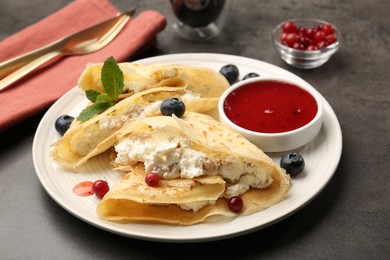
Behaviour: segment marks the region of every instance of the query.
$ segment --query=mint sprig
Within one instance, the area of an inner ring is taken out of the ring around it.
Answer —
[[[102,68],[101,77],[101,81],[106,94],[93,89],[89,89],[85,91],[86,96],[93,104],[83,109],[77,118],[77,120],[81,121],[85,121],[105,111],[116,104],[118,101],[119,94],[122,92],[124,85],[124,78],[123,73],[114,58],[111,55],[104,63]]]
[[[118,65],[113,57],[109,57],[104,63],[101,75],[101,80],[104,88],[108,96],[114,100],[118,100],[117,99],[123,88],[124,84],[124,78],[123,73],[120,69]]]

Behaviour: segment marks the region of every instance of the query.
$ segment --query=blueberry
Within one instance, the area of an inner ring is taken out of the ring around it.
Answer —
[[[176,98],[169,98],[171,99],[167,99],[162,102],[160,108],[161,114],[167,116],[172,116],[172,114],[174,114],[178,117],[180,118],[185,112],[186,106],[185,108],[185,104],[183,102]]]
[[[245,77],[241,80],[244,80],[255,77],[259,77],[260,75],[256,73],[252,72],[251,72],[244,76]]]
[[[285,155],[281,158],[280,165],[280,167],[284,168],[288,174],[293,177],[297,175],[303,171],[305,167],[305,162],[302,156],[298,153],[294,152],[295,153],[289,153]]]
[[[236,65],[232,64],[229,64],[222,67],[219,72],[227,79],[230,84],[232,84],[238,80],[239,75],[239,71]]]
[[[74,117],[67,115],[62,115],[56,119],[55,124],[55,128],[60,135],[64,135],[65,133],[69,128],[74,119]]]

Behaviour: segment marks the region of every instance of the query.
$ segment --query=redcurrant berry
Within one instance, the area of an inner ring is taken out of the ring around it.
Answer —
[[[297,33],[300,37],[304,37],[307,36],[307,31],[305,27],[301,26],[297,28]]]
[[[98,180],[94,182],[92,186],[92,190],[98,198],[103,198],[105,194],[109,191],[109,186],[107,182],[107,181],[102,180]]]
[[[159,175],[156,173],[150,172],[152,173],[148,173],[145,178],[145,181],[148,186],[154,187],[158,185],[159,181]]]
[[[321,24],[316,24],[318,25],[314,25],[316,26],[314,27],[316,31],[322,31],[323,27],[323,25]]]
[[[329,35],[334,33],[334,27],[330,24],[325,24],[322,29],[322,31],[326,34],[324,35]]]
[[[283,42],[285,42],[287,35],[287,33],[283,33],[280,37],[280,41]]]
[[[290,47],[292,47],[297,41],[298,43],[299,38],[297,34],[293,33],[289,33],[288,35],[287,33],[286,39],[286,41],[285,39],[287,45]]]
[[[325,41],[320,41],[322,42],[318,42],[317,45],[319,49],[326,48],[328,45],[329,44]]]
[[[316,31],[314,30],[316,29],[311,28],[307,28],[306,33],[307,37],[312,38],[313,38]]]
[[[299,39],[299,41],[302,45],[303,44],[304,47],[306,47],[310,44],[310,40],[309,37],[303,36],[302,35]]]
[[[324,32],[320,31],[317,31],[314,36],[314,40],[318,43],[323,41],[325,40],[325,36]]]
[[[296,42],[295,44],[294,42],[293,48],[299,50],[304,50],[305,48],[303,44],[298,42]]]
[[[327,44],[332,44],[336,42],[337,40],[336,36],[333,34],[329,34],[331,35],[326,35],[326,41],[329,43]]]
[[[230,198],[228,202],[228,206],[230,210],[237,213],[238,212],[243,208],[243,201],[241,197],[237,196],[234,196]]]
[[[307,49],[308,50],[318,50],[318,47],[316,45],[312,45],[312,44],[308,46]]]
[[[294,22],[292,21],[289,21],[285,22],[282,26],[282,28],[283,32],[288,33],[295,33],[296,31],[296,26]]]

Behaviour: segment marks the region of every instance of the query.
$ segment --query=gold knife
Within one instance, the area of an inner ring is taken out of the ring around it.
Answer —
[[[0,64],[0,79],[0,92],[12,84],[32,71],[50,60],[64,56],[75,55],[79,55],[94,52],[104,47],[115,38],[137,9],[133,8],[129,10],[103,22],[76,33],[60,39],[43,47],[1,63]]]

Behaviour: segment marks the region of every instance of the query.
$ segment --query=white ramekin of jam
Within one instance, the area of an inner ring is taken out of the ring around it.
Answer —
[[[314,88],[308,84],[298,84],[289,80],[274,78],[257,77],[238,82],[233,85],[223,93],[219,101],[218,107],[219,113],[219,120],[226,126],[242,135],[265,152],[280,152],[295,149],[308,143],[317,135],[321,128],[322,122],[323,107],[320,94]]]

